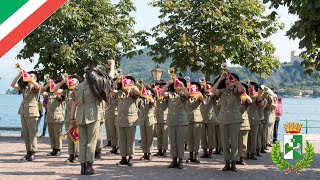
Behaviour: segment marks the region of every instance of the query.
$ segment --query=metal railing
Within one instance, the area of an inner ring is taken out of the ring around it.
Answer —
[[[305,124],[302,128],[306,129],[305,130],[305,134],[308,134],[308,130],[311,128],[314,129],[312,128],[316,129],[319,128],[320,130],[320,127],[314,126],[308,126],[308,122],[319,122],[320,124],[320,120],[308,120],[306,117],[306,120],[298,120],[300,121],[304,121],[305,123]]]

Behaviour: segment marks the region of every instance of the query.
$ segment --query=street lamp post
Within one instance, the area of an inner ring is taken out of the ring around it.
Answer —
[[[154,68],[156,69],[151,70],[151,74],[154,80],[156,81],[160,81],[163,74],[163,70],[159,68],[159,65],[158,65]]]

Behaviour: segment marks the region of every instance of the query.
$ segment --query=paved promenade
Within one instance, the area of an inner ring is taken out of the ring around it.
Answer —
[[[247,165],[242,166],[238,165],[238,172],[229,171],[225,172],[220,171],[224,167],[222,155],[214,155],[214,159],[200,159],[201,164],[197,165],[190,163],[184,163],[185,168],[181,170],[177,169],[168,169],[167,166],[171,161],[170,157],[164,158],[154,158],[149,162],[139,160],[142,155],[139,143],[136,144],[136,154],[134,158],[134,167],[119,167],[115,165],[121,158],[117,155],[110,155],[110,147],[103,149],[103,155],[102,160],[95,161],[94,167],[98,174],[93,176],[83,176],[79,175],[80,171],[80,164],[68,164],[64,162],[68,158],[66,145],[65,141],[62,151],[62,156],[58,157],[47,157],[46,155],[50,150],[48,138],[38,138],[38,150],[35,162],[19,161],[25,155],[24,144],[23,140],[19,137],[13,136],[0,135],[0,179],[55,179],[131,179],[157,179],[162,180],[166,179],[183,180],[195,179],[199,180],[204,179],[257,179],[261,180],[266,179],[302,179],[309,180],[320,179],[320,140],[319,136],[310,136],[306,138],[314,145],[316,154],[313,162],[310,168],[305,169],[299,176],[293,173],[285,175],[275,166],[271,160],[270,155],[271,147],[267,154],[263,154],[258,160],[247,160]],[[185,158],[188,158],[188,152],[185,152]]]

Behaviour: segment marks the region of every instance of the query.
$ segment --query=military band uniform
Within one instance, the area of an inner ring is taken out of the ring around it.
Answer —
[[[250,124],[249,141],[248,144],[249,148],[249,152],[248,150],[250,156],[248,157],[251,159],[256,159],[257,146],[257,139],[259,130],[260,122],[260,117],[258,114],[258,105],[256,100],[252,97],[253,102],[252,103],[249,107],[248,111],[248,115]]]
[[[248,113],[248,106],[244,105],[241,105],[241,110],[243,121],[241,124],[239,138],[239,152],[238,152],[240,159],[240,164],[244,164],[244,158],[246,157],[248,150],[248,137],[250,129],[250,125]]]
[[[118,97],[119,97],[117,110],[118,109],[117,124],[119,132],[119,138],[120,154],[122,158],[122,160],[126,162],[126,156],[129,156],[129,160],[127,160],[132,162],[133,154],[134,156],[135,139],[136,127],[138,124],[138,100],[139,94],[132,91],[132,90],[127,93],[123,91],[118,91]]]
[[[190,160],[192,162],[200,163],[200,162],[197,157],[200,146],[201,134],[202,124],[203,120],[200,109],[200,104],[202,103],[199,98],[190,97],[188,100],[187,106],[188,116],[188,127],[187,125],[188,132],[187,136],[188,142],[188,148],[190,155],[190,156],[187,162]]]
[[[139,101],[139,108],[138,115],[140,126],[141,137],[142,149],[144,154],[143,158],[146,159],[150,160],[150,156],[153,148],[153,141],[155,120],[155,108],[154,104],[150,102],[146,99],[142,97]]]
[[[166,150],[168,150],[168,127],[167,123],[168,113],[168,100],[166,99],[162,99],[164,100],[157,100],[156,103],[156,110],[155,108],[156,120],[157,138],[157,149],[159,150],[158,155],[166,156]]]
[[[200,157],[202,158],[212,158],[212,152],[213,148],[217,146],[217,144],[215,141],[215,126],[216,118],[215,109],[216,99],[211,95],[204,95],[204,100],[202,104],[201,102],[200,108],[201,114],[203,121],[201,133],[201,148],[202,146],[204,152],[203,156]],[[209,153],[207,153],[207,149],[209,149]]]
[[[105,118],[106,123],[105,121],[106,130],[110,132],[111,145],[114,149],[115,148],[119,146],[118,134],[118,130],[116,124],[116,120],[118,113],[117,109],[118,103],[118,97],[117,95],[113,95],[110,102],[109,103],[106,107]]]
[[[224,89],[219,89],[219,93],[215,95],[221,98],[220,99],[220,104],[221,106],[218,118],[222,140],[223,152],[224,160],[227,161],[232,160],[230,161],[234,162],[239,160],[238,152],[238,148],[239,136],[241,124],[243,121],[240,109],[241,104],[240,103],[240,94],[238,94],[237,89],[238,88],[234,88],[230,90]],[[231,145],[231,152],[230,149],[230,143]]]
[[[27,150],[28,154],[35,153],[37,149],[37,137],[36,126],[38,118],[39,118],[38,101],[40,94],[40,90],[36,89],[32,86],[28,86],[24,89],[21,89],[23,99],[19,108],[18,113],[19,114],[21,118],[22,132],[23,138],[25,142],[26,152]]]
[[[76,111],[76,120],[79,130],[79,151],[80,163],[83,164],[87,163],[87,166],[91,166],[94,161],[95,152],[98,138],[99,134],[100,123],[102,119],[101,113],[99,113],[100,103],[101,103],[94,95],[91,91],[88,84],[87,80],[85,80],[76,86],[74,90],[74,100],[77,108]]]
[[[271,145],[273,142],[273,133],[275,121],[276,118],[275,113],[275,107],[272,105],[275,103],[273,99],[274,98],[268,97],[269,98],[268,102],[268,106],[267,107],[269,115],[267,123],[268,124],[267,137],[267,143],[269,146],[273,146]]]
[[[65,129],[68,130],[71,124],[70,125],[71,115],[71,108],[73,93],[73,91],[69,90],[64,90],[65,102],[66,102],[65,115],[65,120],[64,118],[65,125]],[[70,137],[71,136],[67,135],[68,150],[68,154],[71,155],[78,157],[79,153],[79,148],[78,143],[74,143]]]
[[[214,110],[216,118],[212,119],[214,120],[214,147],[216,147],[215,154],[221,154],[222,152],[222,140],[221,136],[220,127],[219,125],[217,116],[218,116],[221,106],[220,104],[220,100],[215,102]]]
[[[101,101],[100,105],[99,106],[99,112],[101,117],[99,126],[99,130],[97,140],[95,155],[95,159],[100,159],[101,157],[101,153],[103,146],[103,129],[105,114],[105,105],[106,107],[105,101]]]
[[[48,129],[50,141],[50,145],[54,152],[47,155],[53,155],[58,156],[60,155],[60,151],[62,147],[62,141],[60,138],[60,134],[62,133],[62,129],[64,122],[65,112],[64,114],[65,107],[65,103],[61,96],[57,95],[53,93],[49,92],[48,95],[48,102],[47,106],[48,108],[47,117]]]
[[[258,113],[260,120],[259,131],[257,143],[257,147],[262,153],[266,153],[265,149],[266,145],[265,133],[266,125],[264,115],[265,108],[266,104],[266,100],[264,99],[262,99],[260,103],[261,106],[258,107]]]
[[[179,163],[180,161],[180,164],[184,157],[184,147],[185,131],[187,124],[188,126],[187,109],[187,103],[188,97],[186,97],[183,93],[169,92],[167,96],[168,96],[168,119],[167,121],[169,129],[169,135],[171,150],[171,154],[172,158],[176,161],[178,157],[179,159]]]

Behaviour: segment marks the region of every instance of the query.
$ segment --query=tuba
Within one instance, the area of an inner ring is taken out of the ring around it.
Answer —
[[[264,85],[262,85],[260,86],[263,91],[260,96],[263,97],[267,95],[268,96],[275,97],[276,95],[270,88]]]
[[[31,82],[33,77],[31,75],[21,68],[19,63],[16,63],[15,66],[15,68],[19,69],[19,70],[22,74],[21,75],[23,79],[24,82]]]

